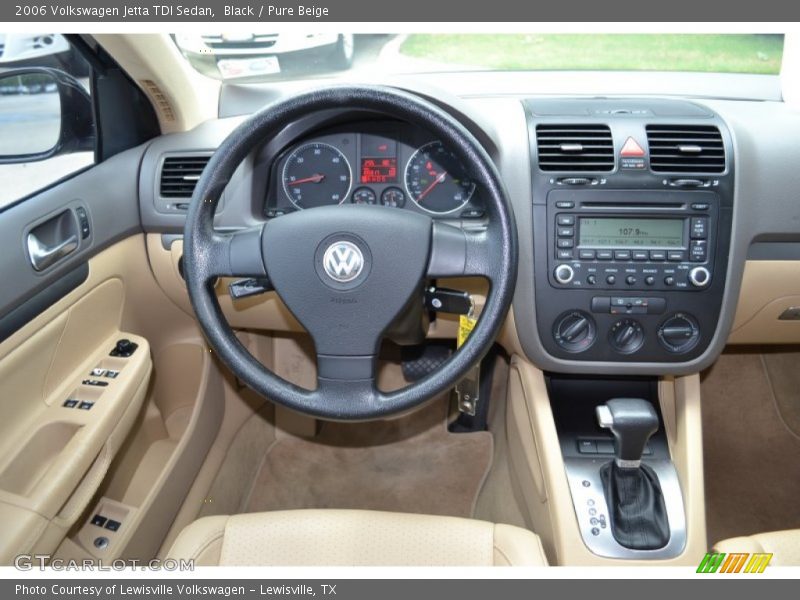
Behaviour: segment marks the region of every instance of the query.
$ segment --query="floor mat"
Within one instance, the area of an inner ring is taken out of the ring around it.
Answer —
[[[790,386],[787,382],[800,368],[800,353],[793,360],[773,360],[768,350],[763,356],[757,348],[725,352],[711,369],[703,374],[702,395],[703,432],[708,534],[710,544],[731,537],[800,526],[800,438],[788,425],[781,413],[780,406],[800,406],[800,388]]]
[[[395,420],[353,424],[324,422],[319,434],[313,440],[284,436],[272,445],[257,476],[246,508],[246,512],[307,508],[353,508],[468,517],[472,515],[476,498],[492,459],[492,435],[488,432],[452,434],[446,430],[447,400],[440,398],[417,412]]]

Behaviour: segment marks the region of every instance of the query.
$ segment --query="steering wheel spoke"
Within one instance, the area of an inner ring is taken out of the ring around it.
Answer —
[[[204,265],[208,278],[227,276],[236,277],[244,277],[265,278],[266,274],[262,252],[262,238],[264,225],[228,233],[222,233],[214,232],[206,246]]]
[[[496,266],[490,246],[490,239],[485,229],[468,230],[439,222],[434,222],[432,230],[432,241],[430,257],[427,270],[428,277],[433,278],[479,276],[493,281],[497,273]]]

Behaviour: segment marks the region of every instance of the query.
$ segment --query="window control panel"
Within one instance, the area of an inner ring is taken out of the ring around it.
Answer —
[[[99,514],[95,514],[92,518],[90,522],[91,524],[109,531],[114,532],[118,531],[121,526],[121,522],[113,519],[108,518]]]

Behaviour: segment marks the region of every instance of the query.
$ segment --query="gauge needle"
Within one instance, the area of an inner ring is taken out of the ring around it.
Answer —
[[[447,172],[441,172],[435,179],[419,196],[417,199],[417,202],[421,202],[433,189],[437,185],[443,182],[447,176]]]
[[[325,174],[316,174],[309,177],[293,181],[287,185],[296,185],[310,182],[315,183],[319,183],[325,178]]]

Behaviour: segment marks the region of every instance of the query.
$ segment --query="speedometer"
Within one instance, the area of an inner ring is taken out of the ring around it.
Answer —
[[[283,170],[282,177],[284,191],[291,202],[299,209],[304,209],[328,205],[342,204],[348,196],[350,190],[352,177],[350,165],[341,151],[332,145],[320,142],[311,142],[295,148],[286,160]]]
[[[453,212],[460,209],[467,204],[475,190],[475,185],[468,175],[464,166],[455,154],[437,140],[424,145],[417,149],[411,157],[405,171],[405,184],[410,197],[422,209],[431,212],[441,214]]]

